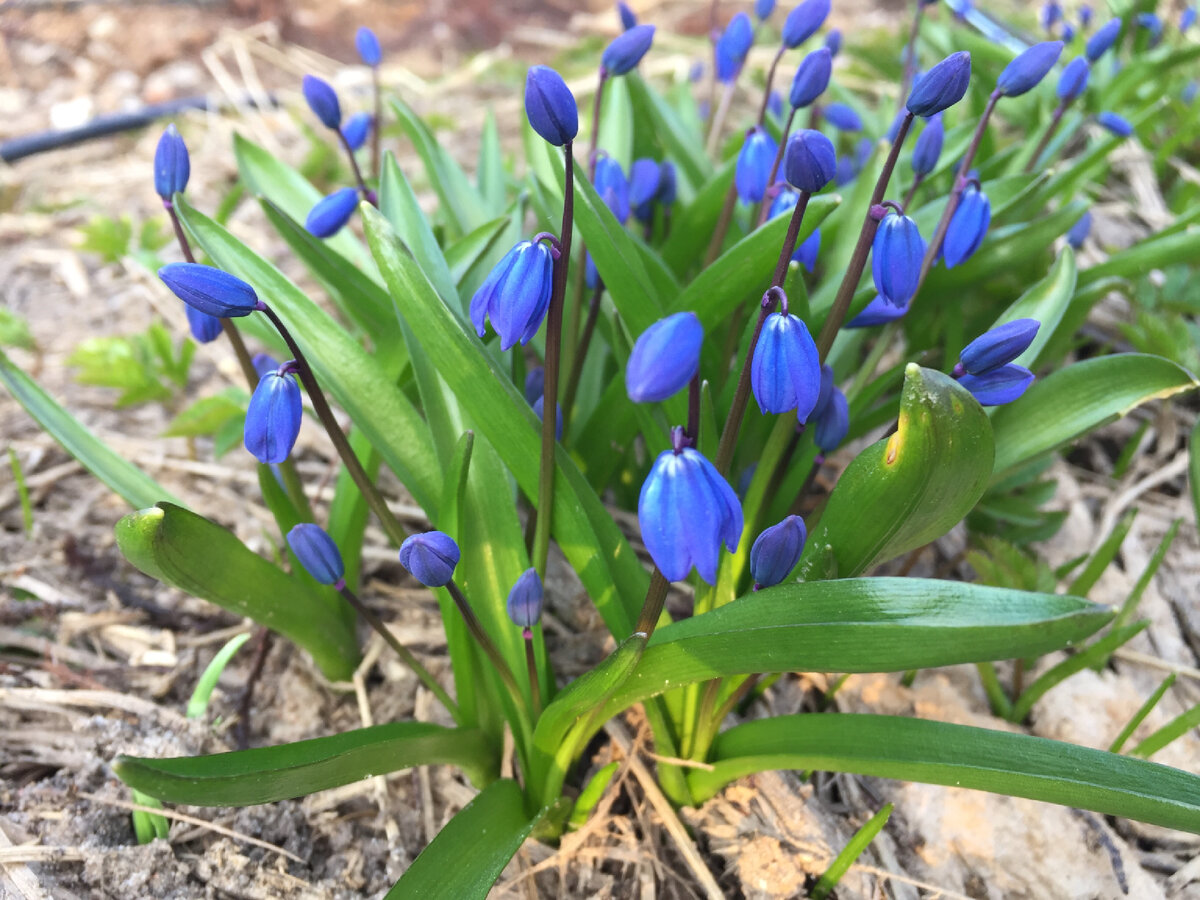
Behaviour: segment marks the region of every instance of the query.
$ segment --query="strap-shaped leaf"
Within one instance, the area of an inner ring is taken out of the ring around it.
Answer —
[[[634,109],[654,123],[654,134],[662,143],[664,149],[680,168],[688,183],[697,187],[705,183],[712,173],[712,164],[704,153],[702,135],[691,131],[673,107],[635,71],[620,79],[627,84]]]

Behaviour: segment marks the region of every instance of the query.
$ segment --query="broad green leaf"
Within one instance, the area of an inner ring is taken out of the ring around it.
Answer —
[[[996,410],[992,417],[996,448],[994,469],[996,478],[1013,468],[1043,453],[1048,452],[1124,415],[1133,409],[1153,399],[1164,399],[1200,386],[1195,377],[1171,361],[1156,356],[1129,353],[1095,358],[1072,364],[1034,383],[1020,399]]]
[[[643,80],[635,70],[620,80],[627,82],[633,105],[655,124],[655,135],[662,144],[667,156],[678,166],[680,172],[691,186],[699,188],[712,176],[712,165],[704,152],[702,136],[691,131],[671,105]]]
[[[503,158],[496,118],[493,110],[489,108],[486,112],[482,134],[477,175],[477,188],[486,203],[491,215],[498,216],[502,214],[507,202],[507,176],[504,169]]]
[[[1142,278],[1152,269],[1168,266],[1183,260],[1195,259],[1200,253],[1200,227],[1191,227],[1184,230],[1164,235],[1154,235],[1124,250],[1112,255],[1102,263],[1089,267],[1080,273],[1079,280],[1081,288],[1107,277]]]
[[[389,150],[384,156],[380,181],[378,208],[391,225],[444,301],[451,309],[460,310],[461,304],[456,287],[444,254],[416,197],[393,154]]]
[[[1046,277],[1032,286],[1001,315],[991,327],[995,327],[1022,318],[1032,318],[1041,323],[1038,332],[1030,346],[1014,361],[1019,364],[1029,367],[1053,335],[1066,309],[1075,293],[1077,269],[1074,252],[1070,246],[1066,246],[1060,253],[1055,263]]]
[[[713,771],[695,769],[688,775],[698,800],[705,800],[727,783],[754,772],[781,768],[844,772],[982,790],[1116,815],[1191,832],[1200,832],[1200,778],[1187,772],[1110,753],[1043,738],[925,720],[876,715],[804,714],[757,720],[726,731],[715,742]]]
[[[597,145],[618,162],[628,177],[633,157],[633,124],[634,120],[628,80],[624,77],[608,78],[604,86]]]
[[[221,426],[232,419],[243,419],[250,398],[245,389],[238,387],[229,387],[213,395],[201,398],[177,414],[163,433],[164,436],[183,436],[188,437],[213,435]]]
[[[456,287],[461,288],[470,271],[483,260],[489,257],[493,248],[505,246],[497,243],[512,221],[512,216],[504,216],[485,223],[446,248],[445,258]]]
[[[359,656],[353,625],[340,614],[341,600],[331,589],[318,589],[250,551],[235,535],[213,522],[171,503],[161,502],[156,506],[124,516],[115,527],[116,542],[127,560],[143,573],[268,627],[307,650],[330,680],[346,680],[352,675]]]
[[[121,756],[113,763],[114,772],[127,784],[162,801],[199,806],[247,806],[294,798],[414,766],[446,764],[461,767],[476,784],[495,777],[497,770],[495,751],[476,729],[449,728],[420,722],[396,722],[348,731],[337,735],[268,747],[200,756],[163,759]]]
[[[0,351],[0,379],[13,397],[45,431],[51,435],[64,449],[102,482],[133,507],[149,507],[161,499],[176,502],[171,493],[99,439]]]
[[[702,261],[707,247],[712,237],[729,188],[733,184],[736,160],[730,159],[725,162],[708,181],[698,188],[698,192],[690,204],[673,212],[671,230],[661,249],[662,258],[675,274],[682,276],[692,267]]]

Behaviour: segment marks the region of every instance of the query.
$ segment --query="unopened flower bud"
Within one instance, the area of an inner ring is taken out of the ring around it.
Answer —
[[[190,161],[186,146],[175,125],[171,123],[164,131],[157,144],[154,161],[154,177],[156,193],[165,201],[170,201],[174,193],[185,191],[190,175]]]
[[[941,115],[939,114],[930,118],[917,139],[911,159],[911,164],[915,175],[928,176],[936,167],[944,142],[944,128]]]
[[[857,132],[862,130],[863,124],[860,116],[852,107],[841,103],[832,103],[825,106],[823,110],[824,117],[829,124],[840,131],[849,132]]]
[[[245,316],[261,308],[261,304],[253,288],[248,284],[235,276],[214,267],[195,263],[172,263],[158,269],[158,275],[176,296],[198,311],[220,318]]]
[[[286,536],[288,544],[297,562],[320,584],[335,585],[344,578],[344,563],[338,547],[330,535],[319,526],[311,523],[301,523],[294,526]]]
[[[1114,112],[1104,111],[1097,114],[1097,120],[1100,125],[1116,136],[1121,137],[1129,137],[1133,132],[1133,127],[1130,122]]]
[[[784,163],[784,170],[787,181],[799,190],[814,193],[822,189],[835,176],[837,169],[837,158],[832,142],[824,135],[815,130],[804,129],[795,133],[788,139]]]
[[[381,49],[377,36],[370,28],[363,26],[357,30],[355,41],[358,52],[364,64],[371,67],[377,67],[381,61]]]
[[[728,84],[734,81],[740,72],[753,41],[753,27],[749,18],[745,13],[738,12],[731,20],[717,42],[715,49],[716,72],[717,80],[724,84]]]
[[[1066,103],[1073,101],[1086,89],[1090,74],[1090,66],[1085,57],[1077,57],[1064,67],[1056,88],[1059,99]]]
[[[428,587],[441,587],[450,582],[460,558],[460,551],[454,540],[439,530],[409,536],[401,545],[399,552],[399,561],[419,582]]]
[[[703,328],[697,316],[691,312],[679,312],[666,317],[651,325],[636,341],[626,367],[627,394],[635,403],[656,402],[666,399],[685,387],[697,373],[703,336]]]
[[[651,46],[656,28],[651,25],[635,25],[616,37],[606,48],[602,55],[601,64],[611,77],[623,75],[635,68]]]
[[[735,184],[739,199],[750,204],[761,202],[764,198],[770,171],[777,153],[777,145],[765,128],[758,126],[748,132],[738,157],[735,173]]]
[[[757,587],[764,588],[780,584],[796,566],[803,551],[807,535],[804,522],[799,516],[791,515],[777,524],[764,530],[755,541],[750,551],[750,571]]]
[[[824,23],[830,12],[831,6],[830,0],[804,0],[788,14],[782,30],[782,42],[787,48],[792,49],[800,45],[815,33]]]
[[[221,320],[198,310],[189,305],[184,304],[185,313],[187,317],[190,331],[195,340],[201,343],[209,343],[215,340],[222,332]]]
[[[789,97],[790,105],[797,109],[805,108],[815,101],[827,88],[831,76],[832,60],[832,51],[827,47],[823,47],[808,54],[797,68],[791,87]]]
[[[914,115],[928,117],[944,110],[962,100],[969,84],[971,72],[971,60],[969,52],[961,51],[952,54],[935,65],[917,79],[907,100],[906,107]]]
[[[1019,398],[1033,382],[1034,374],[1026,368],[1012,363],[979,375],[964,374],[958,382],[971,393],[982,406],[997,406],[1009,403]]]
[[[255,389],[247,410],[244,426],[244,443],[247,450],[262,464],[276,464],[284,462],[290,454],[300,431],[303,410],[300,390],[294,377],[281,369],[263,375]]]
[[[1009,97],[1019,96],[1027,92],[1040,83],[1057,61],[1063,49],[1063,41],[1049,41],[1037,44],[1022,53],[1006,66],[997,80],[997,89],[1000,94]]]
[[[535,132],[550,144],[561,146],[574,139],[578,131],[578,110],[575,98],[559,74],[551,68],[544,66],[534,66],[529,69],[526,82],[525,99],[526,115]]]
[[[1112,47],[1120,33],[1123,21],[1119,18],[1113,18],[1095,32],[1085,45],[1085,55],[1090,62],[1094,63],[1098,60]]]
[[[986,235],[990,223],[991,209],[989,199],[983,191],[971,185],[962,193],[960,201],[949,224],[942,248],[944,261],[948,269],[960,265],[971,257],[979,248]]]
[[[351,151],[356,151],[363,146],[370,131],[372,123],[372,115],[365,112],[359,112],[350,117],[341,130],[344,138]]]
[[[319,238],[327,238],[338,232],[348,221],[358,206],[358,194],[356,188],[346,187],[336,191],[317,202],[306,217],[305,226],[310,233]]]
[[[960,362],[964,370],[971,375],[981,375],[1013,362],[1029,347],[1039,331],[1040,323],[1033,318],[1020,318],[991,329],[971,342],[960,354]]]
[[[542,582],[534,568],[529,568],[520,575],[507,596],[506,607],[509,618],[514,624],[523,629],[530,629],[539,622],[542,611],[544,595]]]
[[[341,127],[342,114],[338,97],[332,86],[325,81],[315,76],[307,74],[302,79],[302,92],[310,108],[320,121],[327,127],[336,131]]]
[[[1066,236],[1068,244],[1074,249],[1079,250],[1090,233],[1092,222],[1092,215],[1090,210],[1084,212],[1080,219],[1071,227]]]
[[[888,214],[879,224],[872,247],[872,272],[875,288],[883,298],[894,306],[906,305],[917,289],[920,270],[926,247],[915,222],[906,215]]]

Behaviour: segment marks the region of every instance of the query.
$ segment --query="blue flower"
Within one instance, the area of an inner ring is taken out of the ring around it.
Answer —
[[[790,105],[796,109],[805,108],[815,101],[827,88],[831,76],[832,62],[832,53],[828,47],[822,47],[807,55],[798,66],[790,89],[789,98]]]
[[[799,263],[809,272],[814,271],[821,244],[821,232],[819,228],[814,230],[810,236],[798,246],[790,259]]]
[[[830,0],[804,0],[788,14],[782,30],[782,41],[785,47],[793,49],[801,44],[814,34],[824,23],[830,12],[831,6]]]
[[[1045,76],[1058,60],[1063,48],[1062,41],[1049,41],[1037,44],[1022,53],[1009,63],[998,78],[997,89],[1001,95],[1012,97],[1020,96],[1035,87]]]
[[[860,115],[852,108],[842,103],[831,103],[824,107],[823,112],[826,120],[836,129],[847,132],[856,132],[862,130],[863,125]]]
[[[651,220],[653,213],[653,202],[658,196],[661,178],[661,168],[655,160],[648,158],[639,158],[631,164],[629,184],[629,203],[633,210],[635,217],[642,221]]]
[[[925,74],[917,78],[906,102],[906,108],[916,116],[929,117],[959,102],[966,92],[971,77],[971,60],[969,52],[961,51],[952,54],[929,69]]]
[[[191,334],[199,343],[209,343],[213,341],[221,334],[222,328],[220,319],[202,312],[184,303],[184,308],[188,321]]]
[[[198,311],[220,318],[245,316],[263,307],[251,286],[237,277],[211,266],[194,263],[172,263],[158,269],[158,275],[176,296]]]
[[[834,385],[828,403],[817,413],[813,415],[813,442],[824,455],[833,452],[845,439],[849,429],[848,404],[844,393]]]
[[[174,193],[185,191],[190,175],[190,160],[186,146],[174,123],[167,125],[157,145],[154,160],[154,179],[156,192],[165,201],[170,201]]]
[[[1138,26],[1150,32],[1149,47],[1152,48],[1158,45],[1161,40],[1163,31],[1163,23],[1159,16],[1152,12],[1144,12],[1138,14],[1137,19]]]
[[[529,370],[525,377],[524,388],[524,395],[528,403],[532,406],[543,396],[544,392],[545,372],[544,367],[538,366]]]
[[[820,369],[820,386],[816,403],[810,417],[814,419],[822,413],[827,405],[833,392],[835,376],[832,367],[827,363],[822,363]]]
[[[782,96],[778,90],[773,90],[768,94],[767,106],[767,110],[770,115],[777,119],[782,118],[783,112],[783,101]]]
[[[539,622],[542,610],[544,594],[542,582],[534,568],[529,568],[520,575],[508,595],[506,607],[509,618],[514,624],[528,631]]]
[[[341,229],[347,222],[357,208],[358,196],[356,189],[347,186],[319,200],[310,211],[306,219],[305,226],[310,233],[319,238],[328,238]]]
[[[1070,24],[1064,21],[1060,33],[1060,37],[1063,42],[1068,45],[1072,43],[1076,34],[1075,28]]]
[[[774,186],[777,191],[768,211],[768,219],[772,219],[778,216],[791,211],[798,201],[798,193],[778,183]]]
[[[361,59],[367,66],[375,67],[381,63],[381,49],[377,36],[370,28],[363,26],[357,30],[355,40],[357,49]]]
[[[777,151],[777,146],[764,127],[758,126],[748,132],[738,157],[735,173],[735,182],[737,193],[743,203],[759,203],[764,198],[768,179]]]
[[[300,431],[302,416],[302,402],[299,388],[294,377],[286,371],[276,370],[263,376],[256,387],[249,403],[244,424],[244,442],[246,449],[263,464],[275,464],[284,462],[290,454]]]
[[[1198,14],[1196,6],[1188,6],[1183,9],[1180,15],[1179,24],[1179,31],[1186,32],[1196,23]]]
[[[770,314],[766,319],[756,345],[751,367],[751,385],[756,400],[763,413],[777,414],[795,410],[800,423],[805,423],[817,403],[821,384],[821,364],[816,346],[804,322],[799,318],[786,312],[786,306],[784,312]]]
[[[836,57],[842,48],[843,42],[843,37],[842,32],[838,29],[832,29],[827,35],[825,45],[829,50],[832,56]]]
[[[660,166],[660,172],[659,189],[657,199],[664,207],[668,208],[674,204],[677,194],[676,168],[669,160],[663,162]]]
[[[602,55],[601,64],[610,76],[621,76],[635,68],[652,44],[655,28],[651,25],[635,25],[619,35],[607,46]]]
[[[859,172],[859,168],[856,161],[853,156],[843,156],[838,159],[836,172],[834,181],[837,186],[843,186],[848,184],[854,180]]]
[[[563,416],[561,406],[556,403],[555,438],[557,441],[561,441],[563,433]],[[537,398],[533,406],[533,410],[539,420],[543,420],[544,416],[544,394]]]
[[[721,83],[728,84],[734,81],[740,72],[753,41],[753,27],[749,18],[745,13],[739,12],[731,20],[718,40],[715,48],[716,76]]]
[[[372,117],[370,113],[360,112],[350,117],[342,128],[342,134],[352,152],[362,148],[371,129]]]
[[[525,344],[536,334],[546,313],[550,301],[554,261],[552,252],[545,242],[522,241],[513,247],[493,269],[471,300],[469,312],[472,323],[481,338],[486,332],[484,320],[488,318],[501,339],[501,350],[507,350],[518,342]]]
[[[1092,215],[1090,210],[1085,212],[1079,220],[1071,227],[1066,236],[1068,243],[1072,248],[1077,250],[1081,248],[1084,242],[1090,233],[1092,222]]]
[[[1129,137],[1133,132],[1133,127],[1131,123],[1119,115],[1109,111],[1102,111],[1097,116],[1098,123],[1113,134],[1119,137]]]
[[[1085,45],[1085,55],[1090,62],[1094,63],[1099,59],[1112,47],[1120,33],[1123,21],[1119,18],[1113,18],[1095,32]]]
[[[594,186],[603,201],[620,223],[624,224],[628,220],[630,213],[630,187],[620,163],[612,157],[602,155],[596,161]]]
[[[454,540],[439,530],[409,536],[401,545],[399,552],[399,560],[402,566],[414,576],[419,582],[428,587],[442,587],[451,581],[460,557],[460,551]]]
[[[265,353],[258,353],[253,356],[251,361],[258,378],[261,380],[265,375],[279,368],[280,364],[278,360]]]
[[[1090,74],[1090,65],[1085,57],[1076,57],[1064,67],[1059,79],[1056,90],[1059,98],[1066,104],[1076,99],[1086,89]]]
[[[710,462],[695,449],[682,446],[681,429],[676,429],[673,449],[666,450],[658,456],[639,494],[638,515],[643,540],[654,562],[669,581],[684,580],[693,566],[707,583],[715,584],[720,546],[723,541],[730,553],[737,549],[743,527],[742,507],[731,487]]]
[[[578,131],[578,108],[574,97],[559,74],[551,68],[544,66],[534,66],[528,70],[525,93],[525,106],[527,118],[536,133],[553,146],[561,146],[574,139]]]
[[[982,406],[997,406],[1009,403],[1019,398],[1033,382],[1035,376],[1027,368],[1014,364],[1009,364],[977,376],[966,374],[958,379],[960,384],[970,392]]]
[[[635,403],[663,401],[685,387],[698,372],[701,346],[703,341],[703,328],[697,316],[691,312],[679,312],[666,317],[651,325],[636,341],[626,365],[627,394]]]
[[[617,0],[616,7],[620,22],[623,30],[628,30],[636,26],[638,22],[636,15],[630,7],[621,0]]]
[[[1200,82],[1193,80],[1183,87],[1180,96],[1185,105],[1191,105],[1194,101],[1200,88]]]
[[[1032,318],[1016,319],[991,329],[971,342],[960,354],[960,363],[967,374],[978,376],[1002,367],[1012,362],[1028,349],[1039,331],[1040,323]]]
[[[765,21],[772,13],[776,5],[776,0],[756,0],[754,9],[756,17],[761,21]]]
[[[826,136],[815,130],[803,129],[789,137],[785,153],[784,170],[787,181],[799,190],[814,193],[822,189],[835,176],[837,169],[836,154],[832,143]]]
[[[979,248],[987,232],[991,217],[990,201],[984,192],[971,185],[963,193],[948,227],[942,248],[944,260],[947,268],[954,268],[969,259]]]
[[[1057,3],[1050,0],[1044,3],[1040,11],[1039,18],[1040,23],[1043,29],[1047,31],[1052,31],[1053,26],[1063,18],[1063,14],[1062,7]]]
[[[334,89],[325,81],[315,76],[307,74],[302,79],[302,91],[305,98],[312,111],[325,126],[336,131],[341,127],[342,114],[338,97]]]
[[[917,139],[911,159],[911,163],[914,173],[921,176],[927,176],[936,168],[944,142],[944,128],[941,115],[939,114],[930,118]]]
[[[915,222],[908,216],[889,212],[880,223],[874,239],[872,251],[872,272],[875,288],[883,298],[894,306],[904,306],[913,296],[918,286],[919,274],[926,247]]]
[[[288,544],[293,554],[302,567],[318,582],[327,585],[337,585],[344,577],[344,563],[338,547],[331,537],[320,526],[310,523],[301,523],[294,526],[286,536]]]
[[[872,327],[900,319],[907,314],[912,299],[899,306],[894,305],[881,296],[877,294],[861,312],[848,323],[845,327],[852,329]]]
[[[800,516],[790,515],[779,523],[764,530],[755,541],[750,551],[750,570],[757,588],[772,587],[782,582],[796,566],[803,551],[807,536],[805,525]]]

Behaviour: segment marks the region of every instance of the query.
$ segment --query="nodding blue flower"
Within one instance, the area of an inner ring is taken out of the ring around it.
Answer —
[[[807,536],[805,524],[799,516],[789,515],[779,523],[764,530],[757,538],[752,546],[750,554],[750,569],[756,588],[772,587],[782,582],[796,566],[803,551]]]
[[[356,32],[355,41],[357,50],[364,64],[371,67],[379,67],[381,60],[381,50],[378,38],[372,30],[365,26],[360,26]]]
[[[795,410],[799,423],[805,423],[817,403],[821,385],[821,364],[816,346],[804,322],[798,317],[788,313],[785,301],[783,310],[767,316],[757,342],[751,365],[751,387],[762,413],[778,414]]]
[[[798,201],[798,193],[778,182],[775,186],[776,192],[768,211],[768,219],[772,219],[779,215],[789,212],[793,209]]]
[[[661,167],[655,160],[648,158],[639,158],[631,164],[629,184],[629,203],[633,210],[635,217],[642,221],[648,221],[653,215],[653,202],[658,196],[661,178]]]
[[[1052,31],[1054,25],[1063,19],[1063,11],[1061,6],[1057,3],[1051,0],[1042,6],[1039,15],[1039,20],[1043,29],[1047,31]]]
[[[1060,38],[1063,42],[1063,43],[1068,45],[1072,43],[1076,34],[1075,28],[1070,24],[1066,22],[1063,22],[1060,33]]]
[[[1035,338],[1040,328],[1038,320],[1030,318],[1023,318],[1010,321],[989,330],[972,341],[961,352],[959,362],[963,371],[972,375],[982,375],[1013,362],[1027,350]]]
[[[265,353],[258,353],[253,356],[251,360],[254,369],[259,380],[261,380],[265,375],[278,369],[280,365],[279,361],[275,359],[270,355]]]
[[[616,4],[616,8],[622,29],[626,31],[634,27],[638,24],[637,16],[629,6],[620,0]]]
[[[1091,24],[1093,17],[1093,11],[1089,5],[1085,4],[1079,7],[1078,12],[1078,20],[1081,28],[1086,30]]]
[[[628,220],[630,213],[630,188],[629,183],[619,162],[613,158],[603,154],[596,161],[594,186],[600,197],[619,222],[623,224]]]
[[[912,297],[918,286],[920,270],[926,247],[915,222],[906,215],[890,212],[880,221],[874,240],[872,250],[872,272],[875,288],[885,300],[895,306],[905,305]]]
[[[832,367],[826,363],[821,363],[821,380],[817,401],[811,414],[811,418],[815,418],[823,412],[833,393],[835,377]]]
[[[1099,124],[1113,134],[1119,137],[1129,137],[1133,132],[1133,127],[1131,123],[1119,115],[1109,111],[1102,111],[1097,116],[1097,120]]]
[[[822,189],[837,173],[837,158],[832,142],[824,135],[812,129],[802,129],[788,138],[784,161],[784,171],[787,182],[799,190],[814,193]]]
[[[356,188],[346,187],[324,197],[314,205],[306,218],[305,227],[313,235],[320,238],[327,238],[338,232],[350,219],[358,205],[358,194]]]
[[[793,253],[791,259],[799,263],[809,272],[814,271],[821,244],[821,233],[819,228],[814,230],[808,238],[799,245]]]
[[[554,259],[550,247],[543,241],[522,241],[513,247],[493,269],[472,298],[469,311],[471,320],[480,338],[486,333],[485,319],[490,319],[492,326],[500,337],[502,350],[507,350],[518,342],[525,344],[536,334],[547,311],[551,295]]]
[[[1090,210],[1085,212],[1082,216],[1071,228],[1067,233],[1066,238],[1069,245],[1076,250],[1080,249],[1090,233],[1092,222],[1092,215]]]
[[[944,260],[947,268],[954,268],[969,259],[979,248],[987,232],[990,222],[991,211],[989,199],[985,193],[973,185],[969,185],[961,196],[960,202],[951,219],[945,237],[942,249]]]
[[[765,21],[772,13],[776,5],[776,0],[756,0],[754,9],[755,15],[760,21]]]
[[[944,139],[944,128],[941,115],[939,114],[930,118],[916,141],[911,159],[911,163],[914,173],[920,176],[927,176],[935,169],[943,147]]]
[[[767,110],[770,115],[778,119],[782,118],[783,114],[783,98],[779,91],[774,89],[768,94],[767,106]]]
[[[528,630],[538,623],[542,612],[544,595],[543,586],[535,568],[529,568],[520,575],[508,595],[506,603],[507,614],[512,622],[520,628]]]
[[[563,429],[563,417],[561,405],[556,402],[555,437],[557,441],[562,441]],[[533,410],[539,420],[544,420],[544,394],[538,397],[533,405]]]
[[[336,131],[341,127],[342,114],[338,97],[332,86],[327,82],[315,76],[307,74],[302,79],[302,92],[310,108],[320,121],[327,127]]]
[[[419,582],[428,587],[442,587],[451,581],[460,557],[459,547],[452,538],[440,531],[432,531],[412,535],[404,540],[399,550],[399,560],[402,566],[414,576]]]
[[[735,185],[739,199],[746,203],[757,203],[763,200],[767,186],[769,175],[777,153],[777,145],[764,127],[758,126],[748,131],[738,157],[735,173]]]
[[[344,577],[344,563],[340,552],[332,537],[319,526],[312,523],[301,523],[294,526],[286,536],[287,542],[297,562],[319,583],[329,585],[337,585]]]
[[[651,46],[655,30],[655,25],[635,25],[613,39],[603,52],[601,59],[602,68],[611,76],[617,77],[625,74],[635,68]]]
[[[804,0],[788,14],[782,30],[782,41],[785,47],[793,49],[801,44],[814,34],[824,23],[830,12],[831,6],[830,0]]]
[[[187,148],[175,125],[171,122],[164,131],[157,144],[154,159],[154,180],[156,193],[165,201],[170,201],[174,193],[181,193],[185,190],[190,174],[190,161]]]
[[[263,307],[254,290],[249,284],[233,275],[211,266],[194,263],[172,263],[159,268],[158,275],[175,295],[196,310],[220,318],[245,316]]]
[[[668,160],[661,163],[660,168],[659,191],[656,199],[666,208],[672,207],[677,196],[677,187],[676,170],[674,164]]]
[[[1087,59],[1081,56],[1075,58],[1065,66],[1059,78],[1056,90],[1058,98],[1065,103],[1071,102],[1081,95],[1087,86],[1091,69]]]
[[[1063,41],[1047,41],[1035,45],[1019,55],[1007,65],[997,80],[997,90],[1002,96],[1013,97],[1022,95],[1037,85],[1056,63],[1063,49]]]
[[[1179,31],[1186,32],[1196,23],[1198,12],[1196,6],[1187,6],[1181,11],[1179,22]]]
[[[544,392],[545,371],[542,366],[538,366],[529,370],[525,377],[524,388],[524,395],[528,403],[532,406],[543,396]]]
[[[871,327],[892,322],[904,317],[909,311],[911,300],[899,306],[893,305],[882,296],[876,295],[860,313],[847,323],[846,327],[852,329]]]
[[[716,77],[722,84],[728,84],[734,81],[740,72],[753,41],[753,27],[749,18],[745,13],[739,12],[730,21],[717,42],[715,49]]]
[[[850,132],[862,131],[863,124],[860,116],[853,108],[841,103],[830,103],[823,108],[824,117],[833,127],[841,131]]]
[[[833,29],[827,34],[825,46],[830,52],[832,56],[836,57],[842,48],[843,42],[843,37],[842,32],[838,29]]]
[[[813,440],[816,447],[824,454],[832,453],[845,439],[849,429],[848,402],[843,392],[834,385],[827,404],[813,416]]]
[[[372,123],[372,114],[365,112],[359,112],[350,117],[341,129],[342,135],[352,152],[361,148],[365,142],[370,131]]]
[[[789,95],[790,105],[797,109],[805,108],[815,101],[826,90],[831,76],[832,64],[832,53],[828,47],[821,47],[805,56],[795,72]]]
[[[194,339],[200,343],[209,343],[215,340],[222,332],[222,327],[220,319],[202,312],[184,303],[185,313],[187,317],[190,331]]]
[[[1161,40],[1163,31],[1163,23],[1159,16],[1152,12],[1144,12],[1137,15],[1137,23],[1139,27],[1150,32],[1149,43],[1151,49],[1159,44]]]
[[[575,98],[560,75],[551,68],[544,66],[532,66],[527,73],[525,93],[525,106],[527,118],[535,132],[553,146],[561,146],[574,139],[578,132],[578,108]]]
[[[684,580],[693,566],[708,584],[715,583],[720,546],[722,541],[730,552],[736,550],[744,526],[740,503],[732,488],[711,463],[696,449],[683,446],[682,428],[673,429],[673,447],[658,455],[640,492],[638,514],[643,540],[654,562],[668,581]]]
[[[906,108],[916,116],[929,117],[959,102],[966,92],[971,77],[971,58],[969,52],[961,51],[952,54],[932,67],[916,80],[906,103]]]
[[[626,366],[626,384],[628,397],[636,403],[663,401],[685,387],[698,372],[703,333],[703,327],[694,312],[679,312],[666,317],[653,324],[639,336],[632,350]]]
[[[1009,403],[1020,398],[1034,380],[1033,372],[1024,367],[1011,363],[980,375],[963,374],[957,381],[975,397],[982,406],[997,406]]]
[[[288,458],[298,437],[302,418],[302,402],[299,387],[286,365],[261,377],[250,400],[244,423],[244,442],[246,449],[263,464],[282,463]]]
[[[1123,21],[1119,18],[1113,18],[1103,25],[1090,37],[1085,46],[1085,55],[1090,62],[1094,63],[1098,60],[1112,47],[1120,33]]]

